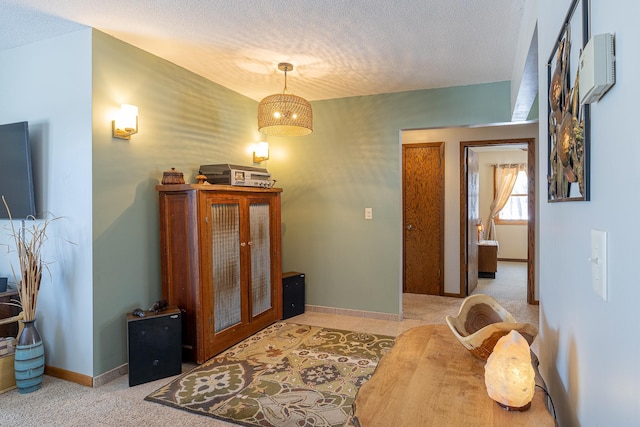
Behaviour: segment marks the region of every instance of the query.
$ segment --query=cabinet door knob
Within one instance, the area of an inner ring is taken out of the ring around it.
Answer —
[[[241,247],[245,247],[246,245],[246,243],[245,242],[241,242],[240,245]]]
[[[250,247],[252,245],[252,241],[249,241],[248,244]]]
[[[414,228],[414,226],[410,224],[406,226],[406,229],[410,231],[412,231]]]

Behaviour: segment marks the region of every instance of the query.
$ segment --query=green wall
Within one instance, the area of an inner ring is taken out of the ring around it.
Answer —
[[[249,146],[261,139],[256,129],[256,102],[155,56],[94,30],[93,35],[93,204],[94,372],[96,376],[126,362],[126,313],[137,307],[147,308],[161,295],[156,187],[165,171],[172,167],[184,172],[186,181],[193,183],[199,164],[232,163],[251,165]],[[301,138],[270,138],[271,159],[264,163],[283,189],[283,268],[307,273],[307,304],[399,314],[401,269],[401,210],[400,129],[482,124],[509,121],[509,82],[479,85],[313,102],[315,133]],[[138,105],[140,132],[129,141],[111,138],[111,120],[122,102]],[[374,220],[363,219],[364,207],[373,207]]]
[[[94,372],[97,376],[126,362],[126,313],[137,307],[148,308],[161,296],[157,197],[155,186],[161,181],[163,172],[173,167],[183,172],[188,182],[195,182],[194,177],[201,164],[232,162],[245,164],[250,157],[246,149],[258,139],[255,121],[257,103],[186,70],[98,31],[93,30],[93,228],[94,250],[93,256],[94,320]],[[139,106],[139,132],[129,141],[111,138],[111,122],[121,103],[130,103]]]
[[[283,189],[283,269],[305,272],[307,288],[306,303],[313,305],[398,314],[400,310],[401,258],[401,159],[400,130],[405,129],[473,125],[510,121],[509,99],[510,87],[508,82],[339,99],[314,102],[314,132],[307,137],[270,140],[271,152],[268,168]],[[364,220],[364,207],[373,207],[373,220]],[[459,162],[457,157],[447,161]]]

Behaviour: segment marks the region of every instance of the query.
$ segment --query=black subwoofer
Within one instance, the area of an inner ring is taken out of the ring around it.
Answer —
[[[297,272],[288,272],[283,274],[283,319],[285,319],[304,313],[305,309],[305,274]]]
[[[136,385],[171,376],[180,374],[182,370],[181,316],[180,309],[171,307],[157,314],[152,311],[145,311],[145,317],[139,317],[132,314],[127,314],[128,340],[128,356],[129,386]]]

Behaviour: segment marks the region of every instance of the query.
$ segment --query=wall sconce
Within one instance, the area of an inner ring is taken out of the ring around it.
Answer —
[[[112,121],[112,129],[113,137],[123,139],[130,140],[132,135],[138,133],[138,107],[133,105],[126,104],[122,104],[121,109],[115,120]]]
[[[504,409],[512,411],[526,411],[530,407],[535,391],[535,372],[532,366],[530,348],[526,339],[516,331],[512,331],[498,340],[485,366],[485,383],[488,395]]]
[[[261,162],[269,159],[269,149],[268,142],[260,142],[258,143],[257,143],[254,149],[253,156],[253,162],[255,163],[259,163]]]

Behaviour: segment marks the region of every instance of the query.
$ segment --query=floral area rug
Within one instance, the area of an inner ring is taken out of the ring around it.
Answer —
[[[241,425],[258,426],[297,427],[344,426],[352,411],[352,405],[358,388],[371,377],[380,359],[394,344],[394,337],[338,330],[280,322],[268,327],[147,396],[145,400],[151,401]]]

